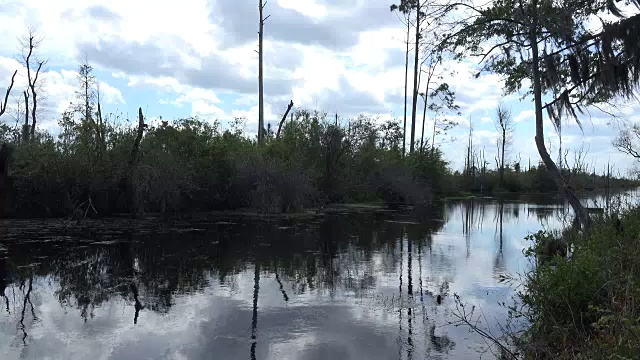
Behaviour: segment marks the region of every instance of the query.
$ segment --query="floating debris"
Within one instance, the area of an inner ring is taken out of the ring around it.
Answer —
[[[392,220],[385,220],[385,222],[391,223],[404,224],[415,225],[419,225],[422,223],[412,221],[408,221]]]
[[[91,245],[112,245],[118,243],[118,241],[114,240],[108,240],[104,241],[92,242]]]
[[[205,231],[205,229],[193,228],[171,228],[164,232],[182,233],[193,232],[201,232]]]

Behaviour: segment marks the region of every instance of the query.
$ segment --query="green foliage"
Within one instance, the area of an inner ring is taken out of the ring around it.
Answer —
[[[571,0],[561,1],[539,0],[516,1],[512,0],[498,0],[476,7],[470,2],[456,2],[444,6],[446,13],[454,17],[451,31],[440,35],[440,48],[454,52],[459,60],[470,54],[481,56],[483,64],[481,71],[487,71],[501,75],[505,81],[505,94],[520,91],[523,84],[532,84],[525,94],[533,93],[534,73],[538,73],[542,94],[550,97],[551,101],[544,106],[555,125],[559,126],[562,115],[567,115],[578,121],[575,110],[582,111],[582,106],[605,102],[615,96],[632,97],[640,79],[638,36],[640,32],[640,15],[625,16],[618,7],[619,1],[604,0],[596,1]],[[594,32],[587,26],[595,16],[601,21],[602,31]],[[613,14],[616,20],[606,20],[603,14]],[[626,2],[640,8],[640,1],[634,0]]]
[[[590,232],[585,236],[574,230],[566,231],[562,236],[565,241],[573,246],[570,258],[553,257],[552,261],[542,262],[527,275],[524,290],[518,294],[524,310],[512,309],[517,316],[524,316],[530,325],[521,338],[522,346],[530,358],[593,359],[609,358],[634,359],[640,357],[640,308],[637,304],[640,293],[640,269],[636,266],[640,250],[640,209],[634,209],[617,216],[603,217],[596,221]],[[558,236],[541,231],[528,237],[534,244],[524,253],[529,257],[538,257],[546,243]]]
[[[13,216],[60,216],[94,209],[100,215],[129,211],[125,201],[129,187],[137,207],[144,212],[188,211],[222,209],[252,208],[267,212],[300,211],[320,204],[347,201],[366,201],[382,199],[394,204],[416,204],[431,201],[432,190],[439,190],[448,169],[439,150],[402,159],[402,130],[395,120],[381,123],[369,117],[361,116],[344,125],[326,119],[325,114],[300,110],[294,114],[295,120],[285,123],[279,139],[269,135],[262,146],[242,135],[239,118],[229,130],[222,130],[217,122],[210,123],[197,118],[164,121],[145,130],[129,185],[123,183],[137,130],[122,122],[106,121],[102,126],[101,137],[96,137],[96,123],[75,119],[72,112],[65,112],[60,120],[61,133],[56,140],[45,133],[36,133],[35,138],[28,141],[15,140],[10,143],[14,149],[9,174],[13,183],[11,207]],[[16,139],[15,130],[6,129],[5,139]]]

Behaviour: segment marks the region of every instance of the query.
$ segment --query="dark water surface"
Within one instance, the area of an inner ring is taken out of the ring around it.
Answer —
[[[0,255],[0,337],[0,359],[446,359],[477,359],[486,348],[485,342],[465,328],[451,326],[454,293],[483,310],[491,328],[506,318],[506,310],[497,303],[508,302],[513,289],[499,282],[499,275],[522,272],[530,265],[521,252],[528,246],[525,235],[543,228],[559,228],[566,219],[567,207],[552,199],[505,201],[487,199],[451,202],[427,215],[391,212],[344,213],[293,220],[274,220],[228,217],[194,221],[130,220],[87,221],[81,228],[57,220],[5,221],[0,224],[0,244],[5,248]],[[587,206],[602,207],[606,201],[603,197],[592,197]],[[624,199],[635,199],[635,192],[627,192]],[[443,296],[442,304],[436,303],[436,295]]]

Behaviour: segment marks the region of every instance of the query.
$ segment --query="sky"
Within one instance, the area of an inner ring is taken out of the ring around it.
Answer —
[[[253,0],[184,0],[180,1],[114,0],[108,2],[95,0],[0,0],[0,92],[4,93],[13,72],[19,70],[7,113],[0,121],[15,124],[16,107],[26,83],[26,70],[18,62],[20,51],[19,40],[33,27],[42,40],[36,56],[48,60],[43,73],[43,86],[39,126],[55,134],[60,115],[74,99],[78,64],[86,57],[99,80],[104,114],[110,114],[112,119],[134,119],[139,106],[150,122],[196,116],[208,121],[219,120],[223,126],[236,117],[246,117],[245,130],[249,135],[257,133],[257,58],[258,2]],[[386,1],[361,0],[269,0],[264,15],[270,15],[265,24],[264,57],[265,121],[276,126],[291,99],[297,108],[325,111],[333,116],[337,113],[341,121],[363,114],[375,117],[380,121],[403,117],[405,29]],[[477,61],[470,59],[462,62],[447,62],[442,69],[456,74],[444,78],[455,92],[461,115],[456,118],[459,123],[446,137],[435,140],[453,169],[462,169],[470,120],[474,128],[474,142],[492,166],[495,162],[497,132],[494,123],[496,108],[501,101],[513,113],[515,131],[507,160],[536,164],[539,158],[534,141],[534,123],[532,99],[513,94],[504,96],[500,77],[490,74],[473,77]],[[610,143],[619,129],[609,116],[596,109],[591,109],[581,117],[582,130],[570,119],[563,126],[563,148],[569,149],[568,160],[573,162],[573,150],[588,149],[587,162],[601,172],[609,161],[623,175],[636,165],[634,160],[616,150]],[[545,134],[552,152],[557,159],[558,138],[549,120],[545,120]],[[640,122],[640,106],[636,101],[622,109],[627,120]],[[428,114],[424,138],[430,138],[432,123]],[[423,105],[419,100],[420,120]]]

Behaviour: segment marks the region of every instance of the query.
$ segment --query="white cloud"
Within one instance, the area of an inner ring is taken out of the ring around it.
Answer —
[[[493,123],[493,119],[490,117],[485,116],[480,119],[480,122],[484,124],[489,124]]]
[[[231,11],[227,0],[187,0],[159,5],[149,0],[116,0],[105,3],[97,0],[35,0],[25,3],[19,0],[6,0],[0,15],[0,38],[7,40],[0,43],[0,94],[6,86],[14,69],[22,69],[15,60],[18,48],[16,38],[25,34],[28,26],[35,26],[43,39],[38,56],[49,59],[48,70],[43,75],[47,97],[41,102],[45,111],[38,122],[44,127],[55,128],[55,121],[73,99],[76,86],[75,71],[84,51],[102,47],[111,51],[104,56],[90,56],[89,60],[98,72],[109,74],[100,79],[104,107],[124,107],[157,101],[168,118],[198,115],[206,119],[230,120],[237,116],[247,117],[247,130],[254,131],[257,123],[257,2],[246,0],[233,3],[240,12],[226,13],[217,10]],[[265,27],[265,119],[276,125],[291,98],[297,107],[316,108],[347,118],[362,113],[381,116],[379,122],[394,116],[402,117],[404,89],[404,30],[400,21],[385,6],[359,0],[349,2],[352,6],[317,0],[277,0],[268,4],[265,14],[272,14]],[[458,139],[466,138],[470,118],[474,124],[476,144],[493,149],[493,119],[497,105],[502,102],[513,109],[516,132],[513,140],[521,153],[536,157],[531,99],[519,100],[517,94],[503,97],[501,78],[496,75],[484,75],[474,79],[477,59],[460,62],[447,61],[441,68],[455,73],[444,77],[454,91],[462,115],[452,117],[461,124],[449,133]],[[584,136],[573,124],[565,124],[566,146],[577,146],[584,139],[597,140],[607,156],[617,154],[606,141],[614,129],[606,129],[610,116],[594,110],[582,118],[585,128]],[[460,144],[443,144],[447,157],[455,163],[459,158]],[[629,120],[640,120],[638,106],[626,106],[622,114]],[[20,70],[13,95],[17,98],[25,84],[24,72]],[[427,113],[425,136],[430,139],[433,114]],[[418,104],[417,138],[421,134],[422,100]],[[545,134],[554,138],[553,127],[545,120]],[[411,94],[413,81],[411,55],[408,84]],[[411,102],[407,102],[410,118]]]
[[[100,88],[101,102],[107,104],[127,104],[120,90],[107,83],[104,81],[100,81],[99,86]]]
[[[535,113],[533,109],[528,109],[521,111],[514,119],[514,123],[519,123],[525,121],[531,120],[535,118]]]
[[[318,18],[324,18],[327,14],[328,10],[324,5],[319,4],[312,0],[278,0],[277,2],[279,6],[297,11],[298,12],[309,17]],[[268,8],[264,8],[266,12],[265,17],[268,13]]]

